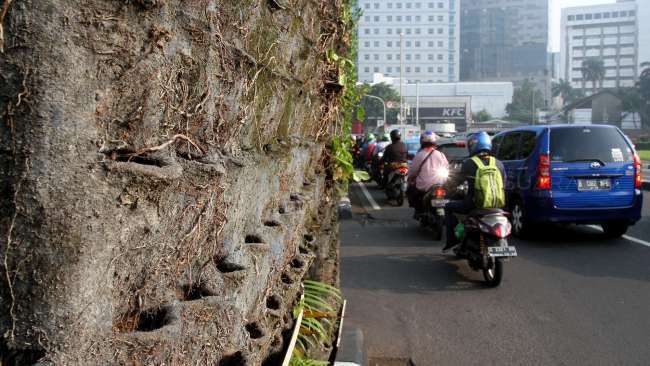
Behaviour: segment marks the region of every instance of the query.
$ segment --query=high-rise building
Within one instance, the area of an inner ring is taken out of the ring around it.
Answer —
[[[638,19],[644,19],[645,21],[638,22],[638,59],[637,57],[639,63],[650,62],[650,1],[646,0],[639,0],[637,3],[637,9]]]
[[[548,90],[550,72],[548,62],[549,0],[461,0],[461,69],[460,78],[464,81],[511,81],[518,85],[526,78],[535,82],[540,90]]]
[[[582,90],[588,94],[591,89],[591,82],[583,79],[582,70],[582,62],[589,58],[603,59],[605,68],[605,77],[602,84],[603,88],[628,87],[633,86],[639,72],[639,28],[636,1],[620,1],[614,4],[600,5],[566,8],[562,10],[561,33],[561,78],[570,81],[573,87]]]
[[[359,21],[358,34],[359,47],[357,64],[359,81],[372,82],[374,73],[380,73],[392,77],[403,76],[404,82],[456,82],[459,76],[459,0],[359,0],[359,6],[363,12]]]

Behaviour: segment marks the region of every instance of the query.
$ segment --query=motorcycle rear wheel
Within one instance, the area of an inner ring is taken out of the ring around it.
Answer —
[[[488,263],[488,268],[483,269],[483,274],[486,284],[490,287],[495,287],[499,286],[502,280],[503,272],[503,261],[499,258],[489,258]]]

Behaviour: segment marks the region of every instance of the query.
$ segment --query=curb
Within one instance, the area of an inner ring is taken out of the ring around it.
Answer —
[[[350,199],[346,196],[340,199],[338,205],[338,211],[339,219],[350,219],[353,217],[352,212],[352,207]]]
[[[366,352],[363,332],[358,328],[348,328],[343,330],[341,336],[341,343],[336,358],[335,366],[367,366],[368,362]]]

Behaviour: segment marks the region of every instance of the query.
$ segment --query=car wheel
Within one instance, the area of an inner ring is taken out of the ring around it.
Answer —
[[[629,224],[625,223],[617,222],[613,222],[609,223],[605,223],[601,225],[603,229],[605,236],[609,238],[619,238],[624,235],[627,231]]]
[[[529,229],[528,225],[524,218],[525,214],[523,204],[521,200],[516,200],[512,206],[511,211],[511,217],[512,231],[515,236],[519,237],[523,237],[528,233]]]

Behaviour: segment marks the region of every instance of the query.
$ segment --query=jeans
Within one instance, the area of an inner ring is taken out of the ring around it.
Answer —
[[[459,242],[455,235],[455,229],[458,224],[458,219],[455,214],[467,214],[474,208],[470,204],[465,201],[456,200],[448,202],[445,207],[446,233],[446,242],[455,244]]]

